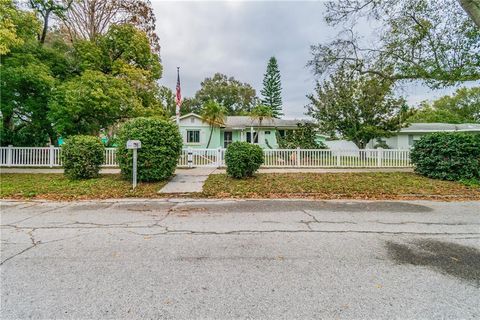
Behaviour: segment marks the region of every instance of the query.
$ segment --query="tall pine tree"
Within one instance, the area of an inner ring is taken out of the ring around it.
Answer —
[[[271,57],[268,62],[266,74],[264,76],[263,85],[263,89],[261,90],[262,100],[262,104],[267,106],[272,109],[272,115],[277,118],[283,115],[282,108],[281,87],[280,72],[278,66],[277,61],[275,57]]]

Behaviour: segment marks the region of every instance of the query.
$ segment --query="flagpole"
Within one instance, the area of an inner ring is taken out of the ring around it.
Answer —
[[[176,121],[177,125],[179,125],[180,111],[181,98],[180,93],[180,85],[179,68],[181,67],[177,67],[177,86],[176,91],[177,89],[176,100]]]

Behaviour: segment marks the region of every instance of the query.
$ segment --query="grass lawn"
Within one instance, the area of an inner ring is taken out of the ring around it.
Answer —
[[[413,173],[401,172],[393,172],[391,173],[306,173],[258,174],[254,177],[244,180],[239,180],[230,178],[224,174],[210,175],[204,187],[203,195],[207,197],[223,198],[228,197],[251,198],[307,198],[330,199],[426,199],[453,200],[480,200],[480,186],[466,186],[460,183],[429,179]]]
[[[123,180],[120,175],[112,174],[102,175],[95,179],[75,181],[70,181],[61,174],[0,174],[0,197],[22,199],[26,198],[37,199],[63,200],[86,199],[100,199],[113,198],[136,197],[145,198],[162,197],[157,193],[167,182],[149,183],[140,183],[133,192],[132,185],[130,181]]]
[[[230,178],[223,174],[210,175],[205,184],[203,193],[190,194],[189,197],[223,198],[304,198],[327,199],[427,199],[450,200],[480,200],[480,186],[467,186],[460,183],[429,179],[412,173],[400,172],[386,173],[274,173],[258,174],[252,178],[244,180],[238,180]],[[120,175],[113,174],[103,175],[96,179],[76,181],[70,181],[61,174],[0,174],[0,198],[66,200],[120,198],[130,197],[143,198],[161,198],[166,196],[157,193],[167,182],[149,183],[140,183],[134,192],[131,188],[131,183],[122,179]]]

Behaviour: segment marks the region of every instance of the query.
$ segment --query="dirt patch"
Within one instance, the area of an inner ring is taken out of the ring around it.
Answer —
[[[408,244],[404,244],[388,241],[386,245],[389,257],[398,264],[408,264],[418,266],[426,267],[444,274],[452,276],[480,288],[480,251],[476,248],[449,242],[440,241],[431,239],[423,239]]]

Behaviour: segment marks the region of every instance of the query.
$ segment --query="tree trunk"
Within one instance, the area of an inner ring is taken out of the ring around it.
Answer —
[[[458,0],[460,4],[463,9],[470,17],[475,24],[480,28],[480,0]]]
[[[360,140],[352,140],[353,143],[360,149],[364,149],[366,145],[367,144]]]
[[[58,141],[57,136],[52,128],[48,128],[48,135],[50,140],[50,144],[54,145],[54,146],[58,147]]]
[[[12,141],[13,123],[13,116],[10,112],[10,114],[5,114],[4,112],[2,121],[3,123],[3,129],[1,133],[2,135],[1,143],[5,145],[14,144],[14,141]]]
[[[255,130],[252,138],[252,140],[253,138],[252,143],[255,143],[256,138],[257,139],[259,132],[260,129],[262,124],[263,118],[259,118],[259,129],[258,127],[256,132]],[[258,143],[260,143],[259,141]]]
[[[355,143],[358,147],[360,149],[359,152],[359,158],[363,161],[365,161],[367,157],[366,156],[366,152],[364,150],[366,146],[367,143],[363,142],[365,141],[356,141]]]
[[[46,36],[48,29],[48,24],[49,16],[51,11],[49,10],[45,12],[44,21],[42,33],[40,39],[39,39],[41,44],[44,44],[46,37]]]
[[[211,129],[208,142],[207,145],[206,149],[207,148],[208,149],[210,144],[213,132],[214,127],[212,126],[210,127]]]

